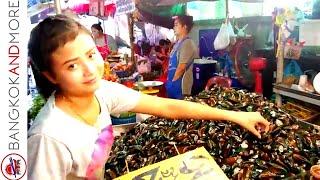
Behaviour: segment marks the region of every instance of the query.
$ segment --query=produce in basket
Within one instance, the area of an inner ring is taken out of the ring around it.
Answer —
[[[117,71],[125,71],[129,69],[130,67],[131,69],[132,64],[127,64],[129,65],[118,63],[114,66],[113,66],[112,70]]]
[[[105,75],[103,78],[108,81],[117,82],[119,81],[119,79],[117,75],[115,74],[108,74],[110,75]]]
[[[145,121],[139,123],[132,129],[121,137],[117,137],[113,145],[111,153],[105,167],[105,175],[106,179],[111,179],[122,175],[127,172],[127,168],[132,171],[174,156],[178,154],[173,144],[175,144],[180,154],[201,146],[205,147],[225,173],[231,179],[282,179],[286,177],[295,177],[309,171],[312,165],[320,164],[320,131],[313,126],[303,124],[276,106],[259,95],[241,90],[237,90],[218,87],[214,87],[209,91],[205,91],[194,97],[188,97],[184,100],[192,101],[224,109],[248,111],[259,111],[265,118],[271,122],[270,131],[262,135],[262,139],[258,139],[248,131],[235,124],[227,122],[200,120],[194,120],[184,121],[172,120],[156,117],[152,117]],[[126,168],[126,161],[128,165]]]

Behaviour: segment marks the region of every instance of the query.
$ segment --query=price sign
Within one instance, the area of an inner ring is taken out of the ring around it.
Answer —
[[[115,4],[116,2],[116,0],[106,0],[104,1],[105,5]]]
[[[185,153],[154,164],[150,165],[129,173],[120,177],[116,178],[116,180],[126,180],[130,179],[135,180],[167,180],[182,179],[186,180],[201,179],[205,180],[206,179],[224,180],[228,180],[227,176],[224,173],[204,147],[202,147]]]
[[[114,14],[119,15],[126,14],[134,11],[135,9],[135,4],[133,0],[116,0],[116,13]]]
[[[96,16],[104,16],[104,1],[102,0],[90,0],[89,7],[89,15]]]

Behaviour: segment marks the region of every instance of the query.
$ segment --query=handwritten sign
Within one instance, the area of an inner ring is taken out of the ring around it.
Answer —
[[[116,178],[116,180],[126,180],[130,179],[135,180],[156,180],[160,179],[165,180],[178,179],[191,180],[195,179],[200,180],[198,179],[206,180],[204,179],[227,180],[228,178],[224,173],[204,147],[201,147],[194,150],[185,153],[154,164],[150,165],[129,173],[120,177]]]
[[[89,15],[96,16],[104,16],[104,1],[102,0],[90,0],[89,7]]]
[[[104,0],[105,5],[115,4],[116,2],[116,0]]]
[[[116,13],[114,14],[119,15],[126,14],[134,11],[135,9],[135,4],[133,0],[116,0]]]

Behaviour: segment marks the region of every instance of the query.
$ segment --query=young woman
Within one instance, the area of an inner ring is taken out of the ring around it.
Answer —
[[[236,112],[217,109],[195,103],[178,100],[168,99],[142,94],[119,84],[102,80],[103,68],[103,60],[95,45],[90,32],[77,22],[63,15],[56,15],[45,19],[32,30],[28,46],[31,63],[39,92],[47,99],[45,106],[40,111],[28,132],[28,177],[33,180],[44,179],[97,179],[103,174],[102,170],[107,159],[113,142],[113,137],[110,113],[118,113],[126,111],[149,114],[169,118],[186,119],[227,120],[240,125],[260,138],[260,133],[256,126],[263,127],[267,132],[270,124],[257,112]]]
[[[100,23],[96,24],[91,25],[91,29],[94,41],[96,45],[104,60],[106,60],[107,56],[112,53],[116,53],[118,49],[116,43],[116,42],[113,37],[107,34],[104,34],[103,30],[100,24]]]

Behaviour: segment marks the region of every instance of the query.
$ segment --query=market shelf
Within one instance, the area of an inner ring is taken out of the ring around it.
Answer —
[[[287,85],[279,84],[274,84],[274,86],[273,91],[278,94],[281,95],[289,97],[309,103],[319,106],[320,106],[320,95],[314,93],[310,93],[293,89],[286,86]],[[281,103],[277,105],[281,106]]]

